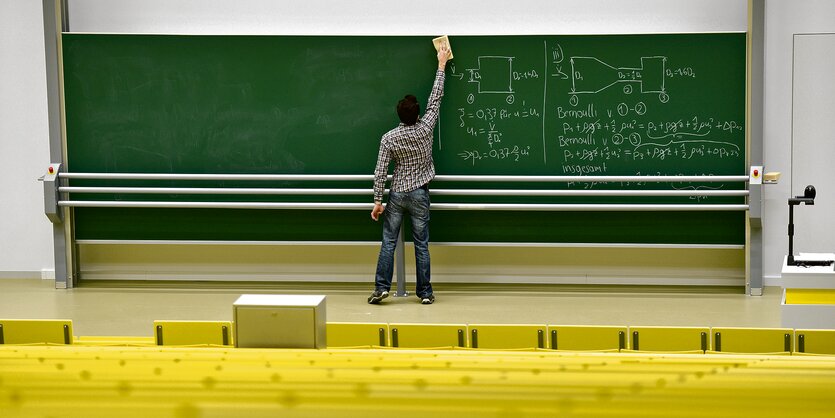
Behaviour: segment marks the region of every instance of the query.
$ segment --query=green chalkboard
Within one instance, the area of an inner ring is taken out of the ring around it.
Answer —
[[[333,174],[372,174],[381,135],[398,123],[393,106],[400,97],[411,92],[424,104],[434,77],[435,52],[428,37],[218,36],[63,34],[63,60],[69,172],[136,173]],[[715,34],[587,36],[471,36],[450,38],[456,57],[447,67],[447,83],[433,153],[438,174],[589,175],[745,175],[745,33]],[[433,241],[541,242],[603,242],[741,244],[744,240],[744,212],[563,212],[538,213],[434,211]],[[369,220],[367,211],[323,211],[76,208],[77,239],[343,240],[366,241],[379,239],[380,225]],[[433,188],[672,189],[742,189],[742,183],[575,183],[543,184],[433,183]],[[438,196],[432,202],[607,203],[745,203],[742,197],[677,198],[571,197],[502,198]],[[370,196],[235,196],[72,194],[72,200],[209,200],[370,202]],[[95,181],[73,180],[72,185],[116,185],[238,187],[295,187],[298,183]],[[370,182],[316,185],[370,188]]]

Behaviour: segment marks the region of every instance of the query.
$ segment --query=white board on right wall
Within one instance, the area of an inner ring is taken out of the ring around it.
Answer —
[[[814,206],[797,206],[794,211],[795,234],[794,249],[795,254],[802,252],[835,253],[835,96],[835,33],[827,34],[796,34],[794,38],[792,102],[792,158],[791,191],[793,196],[802,195],[806,185],[814,185],[817,192]]]

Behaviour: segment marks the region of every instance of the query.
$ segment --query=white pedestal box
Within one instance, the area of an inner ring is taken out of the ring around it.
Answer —
[[[787,261],[784,256],[782,272],[783,295],[781,305],[782,326],[797,329],[835,329],[835,269],[834,265],[804,267],[787,265]],[[802,253],[795,259],[802,260],[831,260],[835,258],[835,254],[829,253]]]
[[[325,296],[319,295],[242,295],[233,303],[233,317],[235,333],[235,346],[245,348],[326,348],[326,321]]]

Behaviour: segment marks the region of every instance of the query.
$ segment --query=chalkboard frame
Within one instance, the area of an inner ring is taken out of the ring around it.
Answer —
[[[90,210],[90,208],[74,208],[76,216],[76,234],[79,239],[100,239],[104,236],[110,236],[101,232],[93,233],[96,223],[105,224],[104,220],[113,218],[118,219],[126,212],[121,210]],[[735,213],[726,217],[733,220],[724,225],[735,225],[732,229],[737,230],[733,238],[715,236],[701,237],[698,233],[693,236],[682,234],[683,240],[691,243],[713,245],[739,245],[744,242],[744,214]],[[551,239],[550,242],[568,242],[609,243],[630,243],[638,245],[643,244],[686,244],[678,240],[658,237],[647,237],[639,238],[636,243],[629,239],[637,236],[633,233],[627,233],[620,238],[613,236],[599,242],[595,239],[572,238],[568,239]],[[457,232],[465,235],[450,235],[450,242],[468,241],[461,238],[473,230],[475,224],[466,224],[455,216],[451,216],[448,222],[444,220],[448,215],[435,215],[435,231],[452,231],[456,225],[462,228]],[[514,237],[488,236],[482,242],[506,242],[510,243],[519,242],[545,243],[546,242],[531,236]],[[155,219],[170,218],[170,215],[159,215],[145,210],[144,218],[140,215],[130,223],[137,225],[153,223]],[[171,238],[175,239],[188,239],[199,235],[199,230],[205,227],[205,224],[193,224],[188,227],[190,232],[184,230],[182,234]],[[688,219],[683,219],[676,215],[654,213],[652,217],[655,222],[662,216],[672,216],[666,219],[668,225],[685,224]],[[71,171],[77,169],[84,171],[88,168],[82,164],[78,165],[79,160],[75,159],[79,154],[73,151],[68,152],[69,156],[68,160]],[[634,213],[615,215],[614,224],[623,225],[629,224],[630,218],[635,218]],[[709,225],[716,223],[708,219],[691,227],[693,232],[702,232],[710,230]],[[506,221],[504,217],[500,216],[493,219],[480,219],[475,225],[486,223],[491,224],[501,224]],[[233,232],[226,236],[218,238],[235,241],[253,231],[239,233]],[[216,220],[208,223],[216,225],[224,219],[228,219],[232,212],[228,212],[217,216]],[[306,225],[315,225],[315,220],[293,217],[298,220],[297,224]],[[85,181],[73,181],[71,185],[102,185],[100,183]],[[118,223],[124,223],[125,219],[123,217],[120,221],[114,222],[112,226],[115,230],[126,231],[125,226],[119,227]],[[352,226],[347,229],[358,228],[357,230],[370,231],[376,230],[378,228],[359,226]],[[158,236],[140,234],[131,239],[154,239]],[[65,53],[69,44],[66,39],[79,36],[79,34],[65,34]],[[540,224],[525,226],[529,230],[537,231],[537,225],[541,225],[546,221],[539,220]],[[126,200],[126,196],[111,195],[110,200]],[[344,240],[337,234],[331,235],[325,234],[325,238],[336,238],[335,241]],[[357,233],[357,236],[367,236],[378,235],[378,231],[372,234],[367,232]],[[284,237],[279,234],[272,235],[273,238],[290,238],[296,232]],[[512,224],[509,227],[511,235],[518,233]],[[593,223],[594,218],[580,218],[574,219],[586,219],[582,222]],[[283,216],[289,213],[271,213],[271,216]],[[178,227],[183,227],[189,222],[177,222]],[[677,36],[675,35],[632,35],[636,36]],[[732,199],[727,201],[738,203],[745,199]],[[560,229],[560,225],[549,224],[556,230]],[[280,230],[286,230],[286,226],[280,226],[274,233]],[[84,200],[84,196],[74,195],[73,199],[80,198]],[[704,33],[690,36],[710,36]],[[72,131],[72,124],[68,122],[69,131]],[[582,237],[583,234],[574,234],[573,237]],[[103,36],[125,36],[123,35],[99,35]],[[569,224],[576,227],[577,223],[573,222]],[[251,214],[238,216],[251,217]],[[105,167],[105,171],[113,172]],[[669,202],[669,200],[663,200],[660,202]],[[72,144],[68,138],[68,145]],[[344,224],[337,222],[337,226]],[[121,237],[128,237],[127,233]],[[150,35],[138,35],[148,37]],[[738,174],[737,171],[731,174]],[[67,71],[65,66],[65,76]],[[598,220],[599,214],[596,214]],[[478,242],[480,240],[472,240]]]

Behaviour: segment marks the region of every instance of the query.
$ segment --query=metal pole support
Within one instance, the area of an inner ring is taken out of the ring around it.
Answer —
[[[57,175],[65,161],[64,132],[62,121],[62,98],[60,48],[61,50],[61,33],[69,31],[68,0],[43,0],[44,39],[48,113],[50,166],[54,172],[44,176],[45,203],[45,213],[52,223],[53,228],[55,288],[72,288],[75,276],[73,259],[75,254],[71,231],[67,224],[71,222],[71,210],[57,207],[61,195],[56,192],[59,181]]]
[[[395,297],[404,297],[408,296],[408,292],[406,291],[405,264],[405,238],[404,227],[401,225],[400,231],[398,235],[398,240],[395,254],[396,276],[396,290],[394,294]]]

